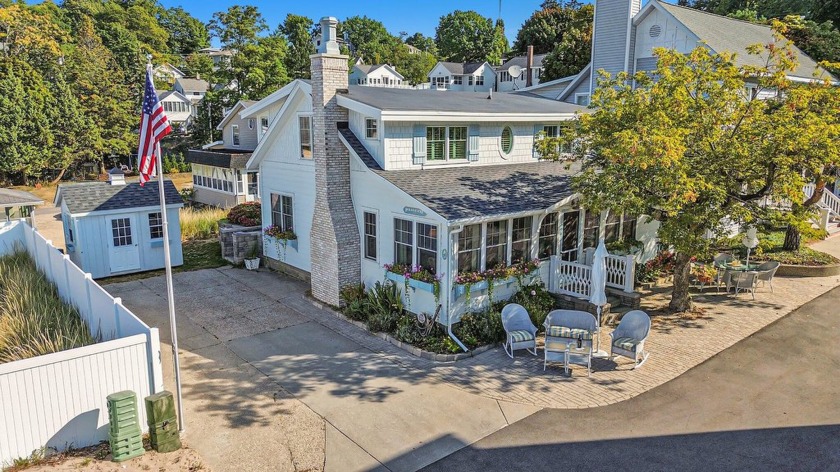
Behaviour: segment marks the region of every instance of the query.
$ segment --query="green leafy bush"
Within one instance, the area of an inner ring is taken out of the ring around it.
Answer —
[[[232,224],[249,227],[262,226],[262,221],[261,204],[258,202],[247,202],[235,206],[228,211],[227,220]]]
[[[535,326],[541,330],[548,313],[555,307],[556,300],[546,289],[544,284],[540,281],[524,286],[516,293],[509,299],[508,303],[516,303],[521,305],[526,308]]]
[[[370,330],[374,332],[392,332],[396,329],[398,320],[403,314],[404,307],[399,288],[394,284],[390,282],[377,282],[368,294],[368,316],[367,323]]]
[[[825,253],[803,246],[797,251],[778,251],[766,252],[756,256],[750,260],[761,261],[772,260],[777,261],[783,264],[792,265],[826,265],[840,263],[840,260],[829,254]]]
[[[172,153],[165,156],[162,163],[165,174],[171,174],[191,171],[191,165],[185,162],[184,157],[182,153]]]
[[[494,308],[485,312],[467,313],[462,316],[460,322],[453,327],[453,330],[460,339],[471,348],[482,345],[502,342],[505,338],[505,332],[501,320],[500,310]]]
[[[347,285],[340,290],[340,296],[344,303],[343,313],[349,318],[358,321],[367,322],[367,313],[368,295],[365,284],[357,284]]]

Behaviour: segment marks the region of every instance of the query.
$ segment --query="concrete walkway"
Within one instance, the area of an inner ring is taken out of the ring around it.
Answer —
[[[545,410],[488,437],[429,467],[430,471],[482,471],[499,469],[499,464],[516,464],[511,470],[559,470],[567,467],[574,470],[717,471],[840,471],[840,385],[835,374],[840,364],[840,350],[837,346],[840,324],[837,307],[840,302],[839,287],[813,301],[671,382],[619,404],[586,410]]]

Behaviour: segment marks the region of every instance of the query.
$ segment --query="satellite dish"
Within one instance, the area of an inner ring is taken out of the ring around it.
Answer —
[[[522,73],[523,69],[521,66],[515,65],[513,65],[508,68],[508,72],[511,77],[515,78],[519,78]]]

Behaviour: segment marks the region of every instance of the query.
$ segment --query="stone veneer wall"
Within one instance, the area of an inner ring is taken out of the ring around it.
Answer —
[[[232,263],[237,264],[242,263],[254,245],[256,245],[258,256],[262,256],[262,228],[258,226],[256,227],[247,227],[236,225],[228,224],[220,224],[219,238],[221,246],[222,257]]]
[[[348,111],[337,104],[335,96],[339,90],[346,90],[348,86],[348,56],[322,53],[311,56],[314,154],[316,197],[311,234],[311,283],[313,296],[320,301],[335,306],[340,306],[339,288],[349,284],[357,284],[361,279],[360,237],[350,190],[350,154],[338,137],[337,122],[348,122]]]

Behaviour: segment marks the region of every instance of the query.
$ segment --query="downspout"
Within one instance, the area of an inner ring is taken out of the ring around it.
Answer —
[[[452,332],[452,312],[451,308],[452,296],[452,291],[454,283],[454,271],[452,270],[453,260],[456,261],[456,265],[455,270],[457,270],[457,259],[452,253],[452,248],[454,247],[453,238],[463,231],[464,227],[462,224],[454,230],[450,231],[449,236],[449,245],[450,253],[448,267],[449,265],[449,275],[447,279],[447,335],[465,352],[470,351],[457,336]]]

